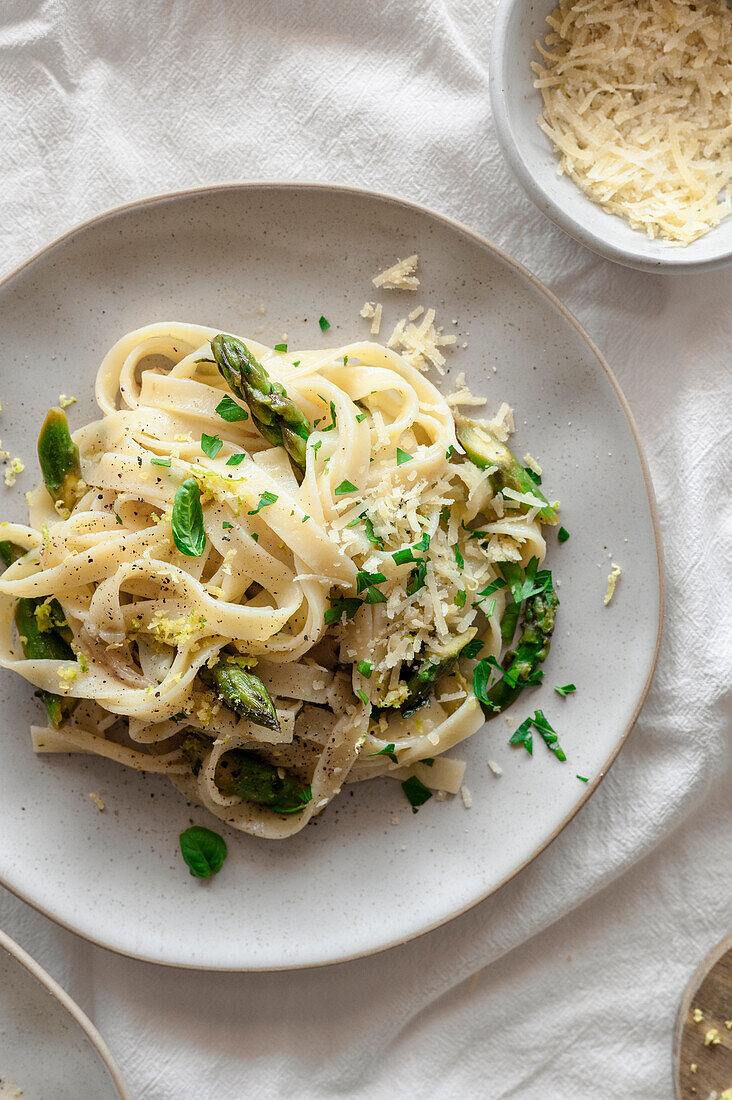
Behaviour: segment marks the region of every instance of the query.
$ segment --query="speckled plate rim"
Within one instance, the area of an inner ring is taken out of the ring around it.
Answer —
[[[121,1100],[134,1100],[123,1078],[120,1070],[104,1039],[92,1022],[65,990],[41,967],[39,963],[8,935],[0,929],[0,947],[26,970],[35,980],[39,982],[72,1018],[81,1029],[108,1071]]]
[[[329,193],[338,192],[381,201],[425,215],[468,238],[492,254],[540,293],[575,330],[587,346],[610,382],[631,430],[645,486],[656,551],[658,580],[658,621],[655,643],[648,674],[630,719],[597,777],[588,783],[583,796],[557,826],[528,857],[494,885],[449,915],[411,933],[374,948],[304,965],[296,963],[282,966],[211,966],[175,963],[119,948],[82,932],[27,896],[0,877],[0,885],[51,920],[89,942],[118,954],[144,962],[184,969],[231,972],[268,972],[317,968],[360,959],[401,945],[437,929],[469,911],[500,889],[532,862],[553,842],[590,798],[612,765],[634,726],[646,697],[655,672],[662,638],[665,606],[664,560],[660,524],[655,494],[649,468],[637,427],[627,400],[611,368],[598,347],[571,311],[525,266],[504,250],[458,220],[437,212],[425,204],[390,193],[343,183],[323,181],[292,181],[256,179],[244,181],[226,181],[156,194],[127,202],[105,210],[75,225],[60,236],[41,248],[0,280],[0,290],[28,267],[80,231],[86,230],[124,212],[166,201],[234,189],[243,192],[265,188],[278,191],[317,190],[326,198]]]

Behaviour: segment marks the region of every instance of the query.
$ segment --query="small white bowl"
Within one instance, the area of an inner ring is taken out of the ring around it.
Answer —
[[[529,63],[539,58],[534,43],[548,32],[546,18],[556,6],[555,0],[500,0],[495,18],[490,65],[490,91],[493,114],[501,148],[520,185],[543,213],[578,241],[608,259],[639,269],[659,272],[711,270],[732,262],[732,216],[698,240],[684,247],[674,246],[663,240],[649,238],[587,198],[570,178],[557,175],[558,158],[536,121],[542,107],[541,93],[533,87],[534,75]]]

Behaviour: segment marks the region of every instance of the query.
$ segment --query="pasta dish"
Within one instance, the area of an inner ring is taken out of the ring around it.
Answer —
[[[1,526],[0,663],[34,685],[46,709],[46,722],[31,727],[35,751],[95,753],[142,771],[164,773],[185,796],[234,828],[266,838],[294,835],[349,784],[385,775],[398,780],[415,811],[435,791],[458,792],[466,766],[445,754],[506,708],[524,688],[540,682],[558,603],[545,559],[544,524],[558,523],[557,508],[541,494],[539,474],[517,460],[506,444],[513,423],[507,405],[491,421],[458,418],[438,388],[396,351],[367,340],[332,349],[294,353],[191,324],[157,323],[125,335],[103,359],[95,385],[101,417],[70,434],[64,411],[51,409],[38,438],[42,483],[29,494],[29,523]]]

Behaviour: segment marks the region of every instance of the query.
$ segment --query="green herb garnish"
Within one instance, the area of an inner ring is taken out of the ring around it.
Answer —
[[[589,782],[589,781],[588,777],[580,776],[582,775],[577,774],[576,777],[580,780],[585,783]]]
[[[362,601],[356,597],[337,598],[329,597],[329,600],[332,606],[324,613],[324,625],[331,625],[339,622],[344,614],[348,620],[355,615],[362,603]]]
[[[476,658],[485,644],[477,639],[473,639],[464,646],[459,655],[468,659],[472,659]]]
[[[551,752],[562,762],[566,761],[566,755],[558,743],[558,735],[547,720],[541,710],[536,710],[533,719],[531,720],[534,727],[540,734]]]
[[[210,459],[215,459],[223,445],[223,441],[218,436],[211,436],[203,433],[201,437],[201,448]]]
[[[455,544],[453,550],[454,548],[454,553],[455,559],[459,569],[464,569],[465,562],[462,554],[457,544]]]
[[[171,459],[169,458],[154,457],[150,459],[151,464],[168,468],[171,467]]]
[[[229,395],[223,397],[217,406],[215,411],[221,418],[230,423],[247,420],[249,415],[247,410],[236,403]]]
[[[273,504],[278,500],[278,496],[267,491],[262,493],[256,509],[251,510],[246,514],[251,515],[255,515],[264,508]]]
[[[226,465],[231,466],[239,465],[244,461],[247,456],[247,453],[241,453],[230,456],[226,461]]]
[[[458,590],[454,598],[454,604],[459,608],[463,608],[466,602],[467,594],[465,590]]]
[[[358,672],[366,678],[370,678],[372,674],[373,667],[371,662],[362,660],[357,663],[357,668]]]
[[[331,326],[328,320],[322,315],[319,319],[319,325],[322,333],[323,332],[327,331]]]
[[[201,826],[193,826],[181,833],[179,839],[180,847],[183,858],[189,869],[191,876],[198,878],[207,878],[220,871],[227,856],[227,847],[225,841],[218,833]]]
[[[559,542],[562,543],[566,542],[570,537],[569,532],[562,526],[560,526],[557,536]]]
[[[397,446],[397,465],[399,466],[409,461],[413,460],[414,456],[403,450]]]
[[[363,412],[361,413],[356,415],[356,421],[359,423],[363,422],[363,420],[368,416],[367,412]]]
[[[554,690],[561,696],[565,697],[569,694],[573,693],[577,690],[575,685],[572,682],[563,686],[555,686]]]
[[[223,521],[222,525],[223,529],[233,529],[233,525],[228,521]]]
[[[533,736],[531,730],[532,722],[531,718],[527,718],[521,724],[511,737],[509,743],[523,746],[530,755],[533,755]]]
[[[368,706],[370,702],[369,696],[360,688],[356,689],[356,694],[364,705]]]
[[[287,343],[280,343],[274,345],[274,350],[278,352],[287,352]]]
[[[334,492],[336,496],[343,495],[359,491],[355,485],[345,478],[336,488]]]
[[[365,597],[365,602],[368,604],[387,603],[387,597],[377,588],[372,586],[367,589]]]
[[[357,593],[361,593],[366,588],[372,585],[384,583],[387,579],[383,573],[379,572],[370,573],[366,571],[358,571],[356,576],[357,586]]]
[[[409,596],[413,595],[423,587],[425,586],[426,574],[426,561],[419,562],[416,568],[411,572],[407,586],[407,593]]]
[[[398,763],[397,757],[395,751],[395,743],[391,743],[386,745],[381,749],[367,755],[370,757],[381,755],[386,755],[393,763]]]
[[[411,776],[401,784],[404,793],[411,804],[413,813],[417,813],[420,806],[421,806],[432,797],[432,792],[415,776]]]
[[[199,486],[195,479],[187,478],[176,491],[172,512],[171,525],[173,540],[178,550],[187,557],[200,557],[205,547],[206,542]]]

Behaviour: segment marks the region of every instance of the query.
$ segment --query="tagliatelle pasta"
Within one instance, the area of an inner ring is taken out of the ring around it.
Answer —
[[[544,560],[540,501],[530,493],[494,491],[495,466],[471,462],[458,441],[454,413],[436,387],[394,351],[370,342],[296,353],[275,351],[247,338],[246,346],[309,422],[303,472],[294,467],[284,448],[267,441],[221,375],[210,345],[217,330],[178,322],[153,324],[124,336],[105,357],[95,383],[101,418],[72,433],[80,453],[82,479],[70,510],[58,505],[43,485],[29,494],[30,524],[4,524],[1,537],[22,552],[0,578],[0,663],[48,694],[78,701],[61,728],[33,727],[35,750],[97,753],[137,769],[164,773],[188,797],[233,826],[254,835],[279,839],[297,832],[349,783],[385,775],[452,792],[459,790],[465,765],[441,755],[476,732],[486,719],[470,682],[475,655],[499,657],[507,589],[497,565]],[[233,750],[242,750],[308,785],[308,798],[296,812],[284,812],[221,788],[219,768]],[[210,672],[224,656],[237,659],[261,681],[275,706],[277,730],[240,716],[210,684]],[[40,630],[48,630],[50,600],[59,603],[72,652],[63,660],[28,657],[14,624],[19,600],[30,601]],[[174,509],[184,482],[201,505],[203,550],[191,555],[177,548]],[[226,397],[238,404],[225,420],[220,410]]]

